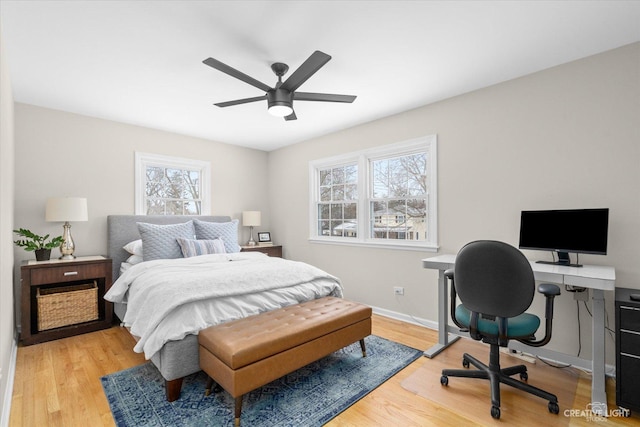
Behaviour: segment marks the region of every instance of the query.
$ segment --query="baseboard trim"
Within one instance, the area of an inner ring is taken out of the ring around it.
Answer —
[[[386,317],[424,327],[438,331],[438,323],[433,321],[385,309],[378,307],[372,306],[373,313]],[[605,376],[615,378],[615,365],[605,364]],[[589,366],[575,366],[580,369],[591,375],[591,370]],[[555,363],[562,364],[562,362],[551,359],[549,359],[550,362]],[[535,355],[524,352],[526,355],[535,359]]]
[[[386,317],[401,321],[428,328],[434,330],[438,330],[438,323],[433,321],[389,310],[378,307],[372,306],[373,313]]]
[[[17,359],[17,341],[14,337],[12,344],[11,354],[9,364],[9,369],[7,373],[7,378],[6,387],[4,391],[4,400],[2,403],[0,418],[0,426],[4,427],[8,427],[9,423],[12,399],[13,389]]]

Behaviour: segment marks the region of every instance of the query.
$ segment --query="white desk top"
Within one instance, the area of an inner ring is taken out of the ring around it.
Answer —
[[[573,286],[577,286],[605,290],[615,290],[615,268],[606,266],[584,265],[583,267],[572,267],[559,265],[545,264],[539,264],[534,261],[530,261],[536,280],[554,282]],[[422,262],[424,268],[442,270],[454,267],[456,255],[452,254],[443,254],[434,257],[423,259]]]

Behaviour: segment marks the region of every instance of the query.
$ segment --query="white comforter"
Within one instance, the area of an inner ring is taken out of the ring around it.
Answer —
[[[123,322],[139,340],[134,348],[136,352],[143,352],[148,360],[168,341],[177,340],[210,326],[287,305],[329,295],[342,297],[342,288],[338,279],[311,265],[267,256],[257,252],[207,255],[188,258],[144,262],[131,267],[116,281],[104,297],[109,301],[128,304]]]

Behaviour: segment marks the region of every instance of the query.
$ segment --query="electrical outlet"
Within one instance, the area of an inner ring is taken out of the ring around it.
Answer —
[[[587,289],[582,290],[584,291],[575,291],[573,292],[574,300],[577,301],[588,301],[589,299],[589,290]]]
[[[404,295],[404,287],[394,287],[394,294],[397,295]]]

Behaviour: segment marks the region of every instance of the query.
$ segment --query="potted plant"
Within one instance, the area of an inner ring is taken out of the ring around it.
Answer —
[[[38,261],[50,260],[51,249],[58,247],[63,243],[63,236],[58,236],[48,241],[50,235],[41,236],[34,233],[27,229],[22,228],[12,231],[25,239],[13,241],[17,246],[22,247],[27,251],[35,251],[36,259]]]

